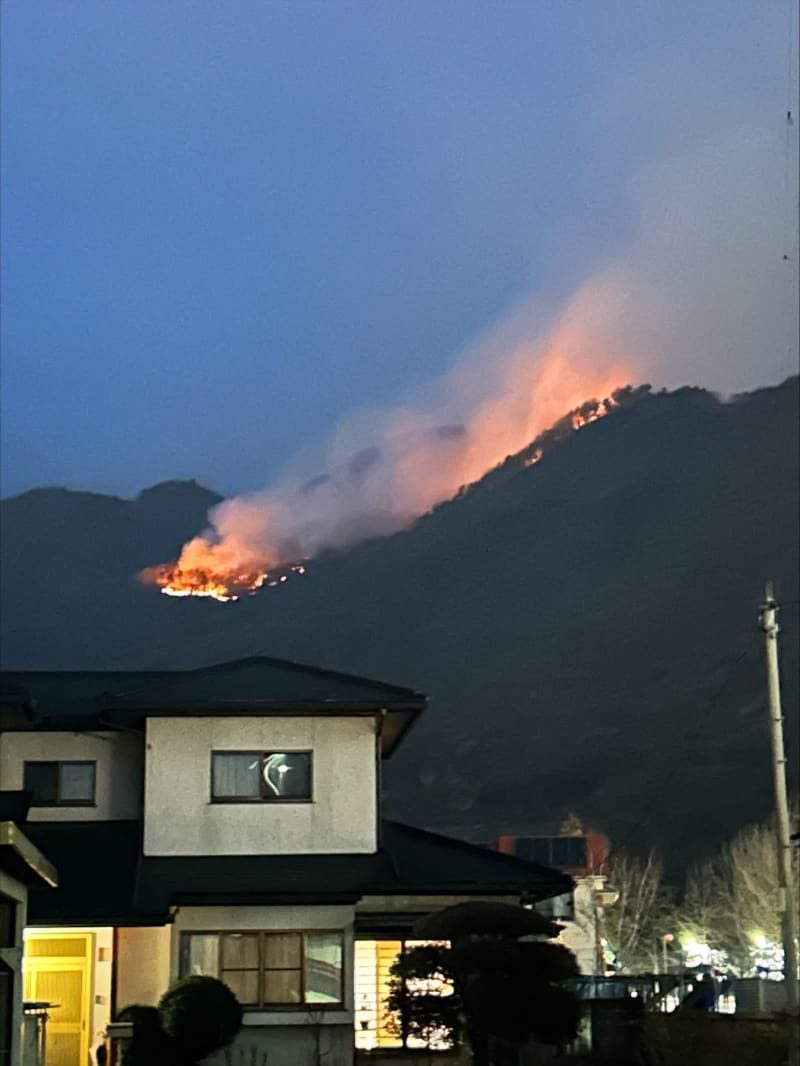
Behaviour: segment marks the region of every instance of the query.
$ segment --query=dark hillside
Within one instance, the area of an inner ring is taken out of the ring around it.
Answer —
[[[534,467],[512,460],[402,534],[316,561],[307,576],[234,605],[166,599],[130,580],[136,568],[174,556],[181,541],[199,530],[211,496],[197,486],[168,484],[129,502],[50,489],[3,502],[3,664],[64,666],[195,664],[262,651],[393,680],[431,693],[431,708],[386,770],[389,814],[483,840],[501,831],[547,831],[570,809],[583,814],[620,841],[644,848],[655,842],[676,859],[695,857],[768,809],[771,786],[757,605],[765,578],[774,577],[784,602],[783,677],[787,712],[798,701],[798,378],[724,404],[697,388],[648,396],[556,443]],[[796,783],[797,718],[786,713]]]

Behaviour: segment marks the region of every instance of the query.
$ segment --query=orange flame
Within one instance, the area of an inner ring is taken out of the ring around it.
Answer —
[[[157,585],[165,596],[188,596],[207,597],[223,603],[235,602],[243,595],[254,595],[263,585],[273,588],[286,583],[291,575],[304,575],[307,567],[300,563],[289,564],[276,562],[280,556],[257,556],[249,549],[231,545],[229,538],[216,543],[204,536],[197,536],[185,545],[176,564],[165,563],[143,570],[140,576],[146,583]],[[604,400],[584,403],[565,417],[574,432],[604,417],[616,403],[610,393]],[[449,497],[470,481],[459,482],[460,475],[474,469],[481,469],[481,475],[507,457],[502,455],[489,467],[482,467],[485,460],[467,450],[449,468]],[[437,485],[423,486],[417,498],[421,513],[442,499]],[[541,462],[545,450],[539,446],[521,460],[524,467],[534,466]],[[415,455],[398,467],[398,477],[412,477],[414,464],[421,458]],[[249,563],[246,568],[241,565],[242,555]]]
[[[613,405],[613,394],[636,377],[631,359],[603,359],[616,337],[615,320],[619,307],[613,290],[592,284],[577,292],[549,335],[538,343],[511,344],[493,335],[447,378],[446,400],[425,410],[399,408],[384,417],[369,448],[353,451],[335,435],[325,472],[305,482],[291,480],[265,493],[225,501],[210,513],[211,529],[185,544],[177,562],[150,568],[140,576],[170,596],[207,596],[226,603],[265,587],[277,587],[306,570],[303,563],[325,548],[344,548],[370,536],[395,532],[479,479],[510,456],[520,455],[520,466],[532,466],[542,459],[542,448],[529,448],[547,428],[564,423],[564,431],[577,430],[604,417]],[[465,419],[459,415],[458,403],[470,411]],[[497,344],[503,344],[506,353],[498,361]],[[469,401],[474,394],[483,397],[476,403]]]

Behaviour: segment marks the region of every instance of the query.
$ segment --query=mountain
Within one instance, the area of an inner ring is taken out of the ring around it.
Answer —
[[[567,811],[575,811],[627,847],[660,846],[675,867],[710,851],[744,823],[764,817],[772,801],[762,642],[756,616],[765,578],[774,578],[783,603],[782,669],[786,712],[798,703],[798,381],[797,377],[724,403],[700,388],[650,394],[643,390],[600,421],[547,440],[542,461],[526,466],[527,455],[516,456],[403,533],[313,561],[307,574],[234,604],[168,599],[134,579],[140,567],[175,557],[183,541],[203,528],[205,512],[219,497],[194,483],[164,483],[130,501],[60,489],[36,490],[2,502],[2,648],[4,667],[193,666],[261,651],[395,681],[429,692],[432,706],[386,768],[385,789],[390,814],[480,841],[504,832],[553,832]],[[787,712],[790,767],[797,788],[798,718]]]

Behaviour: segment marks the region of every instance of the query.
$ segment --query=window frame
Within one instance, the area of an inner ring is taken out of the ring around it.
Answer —
[[[282,749],[267,749],[259,751],[252,749],[220,749],[212,750],[210,756],[209,783],[209,802],[215,804],[301,804],[314,802],[314,765],[313,750],[304,748],[284,748]],[[307,755],[309,760],[309,795],[305,797],[280,797],[268,792],[261,769],[259,773],[259,796],[216,796],[214,792],[214,762],[216,756],[225,756],[244,755],[257,757],[262,768],[266,757],[277,754],[296,755]]]
[[[31,801],[31,807],[95,807],[97,790],[97,760],[38,760],[24,760],[23,767],[23,789],[32,793],[32,789],[28,788],[27,779],[27,770],[29,766],[55,766],[57,770],[56,799],[52,800],[40,800],[33,797]],[[91,795],[90,799],[62,799],[62,769],[66,766],[72,767],[79,766],[89,766],[92,770]]]
[[[222,962],[223,954],[222,937],[256,935],[258,939],[258,978],[259,1002],[255,1005],[241,1005],[245,1013],[260,1013],[337,1011],[345,1010],[347,957],[346,949],[347,939],[343,929],[290,929],[248,929],[184,930],[180,932],[179,956],[178,961],[180,977],[188,976],[188,962],[191,936],[216,937],[218,942],[217,965],[217,978],[225,983],[222,975],[225,971]],[[338,937],[341,945],[340,999],[335,1002],[306,1001],[305,997],[307,993],[306,983],[308,970],[307,960],[306,937],[322,935]],[[264,942],[270,936],[280,936],[293,935],[301,938],[300,968],[268,968],[264,966],[265,957]],[[264,997],[264,972],[282,972],[284,971],[300,973],[301,1001],[292,1003],[267,1003]],[[234,968],[227,968],[233,972],[242,972]]]

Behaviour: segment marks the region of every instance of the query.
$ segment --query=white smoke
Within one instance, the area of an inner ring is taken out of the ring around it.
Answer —
[[[670,387],[696,383],[727,393],[778,380],[797,371],[797,127],[787,121],[785,74],[766,71],[748,99],[728,98],[728,86],[710,71],[673,57],[649,57],[620,72],[616,83],[599,95],[590,123],[605,109],[630,122],[631,135],[653,144],[650,158],[638,164],[625,182],[636,232],[625,254],[598,265],[555,314],[544,313],[541,299],[524,301],[466,352],[422,400],[388,410],[357,410],[346,415],[322,445],[293,461],[271,489],[226,501],[210,512],[211,531],[185,548],[181,565],[310,558],[326,547],[343,547],[369,535],[397,530],[520,448],[571,408],[631,381]],[[765,16],[755,48],[783,55],[783,10]],[[793,72],[789,106],[795,113],[796,76]],[[739,35],[744,48],[752,28],[747,24]]]

